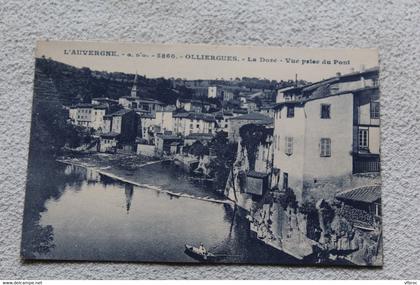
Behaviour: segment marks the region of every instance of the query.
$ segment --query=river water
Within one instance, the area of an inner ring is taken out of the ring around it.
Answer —
[[[196,245],[202,242],[210,252],[231,255],[219,260],[224,263],[278,263],[283,264],[298,263],[299,261],[284,253],[266,246],[251,236],[248,223],[230,203],[216,203],[201,199],[205,197],[220,200],[224,199],[207,190],[205,186],[193,182],[184,175],[179,175],[179,169],[172,165],[154,164],[143,167],[140,173],[136,173],[136,181],[144,180],[144,185],[140,183],[132,184],[120,181],[99,173],[94,169],[58,163],[44,165],[43,173],[49,173],[40,177],[29,177],[28,184],[30,199],[36,202],[32,212],[26,213],[26,224],[32,224],[33,229],[24,231],[23,248],[23,255],[32,255],[40,259],[77,260],[102,260],[168,262],[198,262],[183,252],[185,243]],[[169,193],[188,193],[188,197],[177,196]],[[43,229],[43,233],[34,234],[37,228]],[[42,195],[42,190],[54,194]]]

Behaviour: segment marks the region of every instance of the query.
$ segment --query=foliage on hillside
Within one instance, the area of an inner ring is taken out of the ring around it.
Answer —
[[[36,66],[39,71],[51,78],[55,85],[63,104],[68,105],[81,102],[90,102],[92,98],[99,97],[107,97],[113,99],[117,99],[123,96],[129,96],[133,85],[134,75],[117,72],[94,71],[88,68],[77,68],[73,66],[43,58],[38,58],[36,61]],[[189,91],[182,88],[176,92],[172,89],[171,81],[163,78],[149,79],[143,76],[138,75],[138,81],[137,81],[139,96],[146,98],[151,98],[159,100],[167,104],[174,104],[177,97],[186,97],[190,96]]]

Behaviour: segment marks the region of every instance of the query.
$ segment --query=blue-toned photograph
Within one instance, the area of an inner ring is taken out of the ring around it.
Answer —
[[[38,43],[35,60],[33,105],[21,253],[24,260],[112,261],[174,263],[220,263],[352,266],[382,266],[383,260],[380,158],[380,115],[378,54],[376,49],[294,49],[197,45],[158,45],[86,42],[45,41]]]

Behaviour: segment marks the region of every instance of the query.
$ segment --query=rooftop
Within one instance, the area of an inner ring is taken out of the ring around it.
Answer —
[[[353,80],[357,81],[361,80],[361,76],[378,73],[379,69],[377,66],[372,68],[363,70],[342,75],[338,73],[336,76],[332,77],[313,83],[302,86],[284,88],[279,90],[279,92],[287,93],[289,92],[294,94],[297,98],[297,99],[276,104],[276,108],[280,108],[285,105],[292,104],[298,104],[303,105],[309,101],[327,97],[332,96],[348,94],[363,90],[373,89],[378,87],[369,87],[357,88],[349,90],[345,90],[338,92],[331,92],[330,86],[335,83],[352,81]],[[353,76],[356,79],[352,79]]]
[[[337,200],[344,200],[362,202],[367,203],[371,203],[376,201],[381,198],[381,187],[378,185],[374,185],[370,186],[366,186],[348,190],[346,191],[341,192],[336,195]]]
[[[231,112],[239,114],[247,114],[248,112],[248,110],[246,109],[235,109]]]
[[[209,133],[192,133],[187,136],[186,135],[186,139],[211,139],[215,136],[213,134]]]
[[[249,114],[241,115],[230,119],[233,120],[244,120],[257,121],[261,121],[272,122],[273,120],[272,118],[259,113],[254,112]]]
[[[93,105],[95,106],[92,108],[97,109],[107,109],[109,108],[105,105],[101,104],[97,105]]]
[[[273,104],[269,104],[263,105],[259,108],[261,109],[275,109],[273,108],[277,105],[274,103]]]
[[[248,177],[259,178],[264,178],[268,176],[268,174],[252,170],[248,172],[247,175]]]
[[[164,140],[181,140],[181,138],[175,135],[163,134],[157,134],[157,138],[158,137]]]
[[[119,133],[113,132],[108,132],[110,133],[105,133],[100,135],[102,139],[103,138],[115,138],[119,136]]]
[[[224,116],[233,116],[233,112],[232,111],[224,110],[220,110],[222,111],[218,111],[211,114],[215,116],[215,117],[219,119],[223,119]]]
[[[108,115],[109,116],[121,116],[126,114],[132,111],[133,110],[127,109],[123,109],[119,110],[113,113]]]
[[[155,116],[149,113],[139,113],[141,112],[138,113],[140,118],[146,118],[155,119]]]
[[[214,115],[200,113],[190,112],[181,112],[183,113],[178,113],[173,115],[174,118],[184,118],[194,120],[202,120],[210,122],[214,122],[216,121]]]
[[[113,99],[111,99],[107,97],[99,97],[95,98],[92,98],[92,102],[93,100],[97,101],[108,102],[114,103],[118,103],[118,101]]]
[[[154,99],[147,98],[143,98],[128,96],[123,96],[119,98],[123,98],[130,101],[135,101],[139,103],[146,103],[153,104],[164,105],[164,103]]]
[[[91,108],[95,106],[96,105],[94,105],[90,103],[78,103],[78,104],[68,107],[72,109],[79,108]]]

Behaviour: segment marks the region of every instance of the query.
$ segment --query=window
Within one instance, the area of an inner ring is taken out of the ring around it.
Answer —
[[[380,204],[376,203],[374,204],[375,210],[375,215],[379,217],[381,216],[381,208]]]
[[[331,155],[331,139],[329,138],[321,138],[320,143],[320,156],[323,157],[330,157]]]
[[[321,104],[321,119],[330,119],[330,105],[328,104]]]
[[[276,147],[277,135],[274,135],[273,145],[274,143],[273,147],[274,145],[274,149],[276,149]]]
[[[287,189],[288,187],[288,173],[284,172],[283,175],[283,189]]]
[[[292,155],[293,153],[293,137],[285,137],[285,154],[288,155]]]
[[[358,134],[359,148],[368,148],[368,129],[359,129]]]
[[[294,106],[288,106],[287,109],[287,117],[290,118],[294,117]]]
[[[201,126],[198,124],[195,126],[198,128]]]
[[[371,102],[370,105],[370,118],[373,119],[379,119],[379,114],[380,106],[379,102]]]

